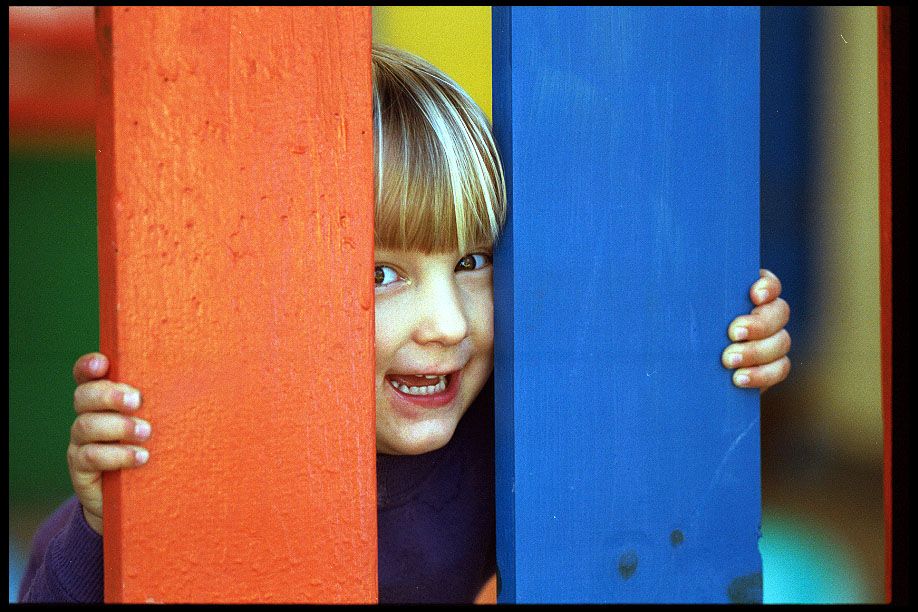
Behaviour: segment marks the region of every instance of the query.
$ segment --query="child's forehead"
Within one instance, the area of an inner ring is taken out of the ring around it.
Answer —
[[[407,249],[388,247],[377,245],[375,249],[376,258],[387,257],[418,261],[428,259],[437,259],[445,257],[461,257],[465,255],[483,252],[490,252],[492,249],[492,243],[482,241],[468,245],[465,251],[461,251],[457,248],[445,250],[429,251],[418,249]]]

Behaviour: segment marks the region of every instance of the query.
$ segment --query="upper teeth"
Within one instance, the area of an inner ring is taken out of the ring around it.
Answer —
[[[424,378],[431,379],[440,379],[436,385],[418,387],[414,386],[409,387],[403,384],[400,384],[393,380],[390,380],[390,384],[395,388],[406,394],[415,395],[425,395],[438,393],[444,390],[446,386],[446,376],[430,375],[424,375]]]

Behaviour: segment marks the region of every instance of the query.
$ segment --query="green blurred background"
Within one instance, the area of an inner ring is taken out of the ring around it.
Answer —
[[[765,602],[815,603],[878,602],[883,600],[882,420],[880,403],[876,103],[876,7],[763,8],[763,141],[762,263],[781,276],[792,311],[793,371],[788,381],[763,395],[763,556]],[[94,143],[91,134],[45,123],[40,130],[14,130],[12,109],[9,172],[9,400],[10,598],[12,602],[35,528],[71,491],[65,456],[72,419],[72,364],[79,355],[99,348]],[[490,7],[374,7],[374,38],[421,54],[457,79],[490,115]],[[16,66],[28,66],[28,44],[12,37],[14,11],[32,11],[31,19],[59,19],[50,9],[11,7],[11,110]],[[66,7],[83,13],[78,18],[91,20],[91,7]],[[39,72],[49,70],[46,60],[34,64]],[[74,53],[66,70],[74,71]]]

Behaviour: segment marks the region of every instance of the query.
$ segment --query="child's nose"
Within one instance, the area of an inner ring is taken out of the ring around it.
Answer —
[[[442,283],[430,287],[423,293],[418,305],[420,311],[414,335],[415,341],[421,344],[436,342],[446,345],[458,344],[468,335],[469,329],[468,322],[457,287],[450,283]]]

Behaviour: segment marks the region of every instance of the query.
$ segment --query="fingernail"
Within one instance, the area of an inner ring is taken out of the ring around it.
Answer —
[[[748,328],[740,326],[734,328],[733,333],[733,340],[740,341],[746,339],[748,336]]]
[[[151,426],[148,422],[141,420],[137,420],[135,424],[135,437],[142,440],[145,440],[150,437],[151,433]]]
[[[767,290],[763,289],[759,289],[755,291],[755,293],[759,301],[759,302],[763,301],[767,298],[768,294]]]
[[[738,372],[734,376],[734,381],[737,385],[742,386],[749,384],[751,378],[747,374]]]
[[[134,389],[130,391],[124,392],[122,402],[125,407],[129,409],[135,409],[139,408],[140,404],[140,393]]]
[[[143,465],[148,461],[149,457],[149,452],[145,449],[139,449],[135,451],[135,460],[137,465]]]
[[[90,359],[88,365],[89,369],[95,371],[101,369],[102,365],[102,361],[101,357],[95,356]]]
[[[740,363],[742,359],[742,354],[734,352],[727,355],[727,361],[730,366],[735,366]]]

